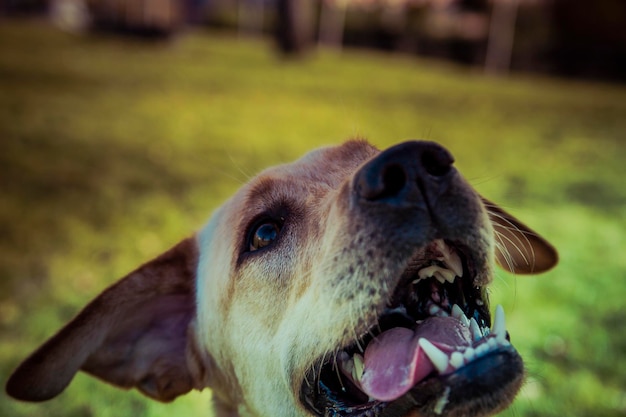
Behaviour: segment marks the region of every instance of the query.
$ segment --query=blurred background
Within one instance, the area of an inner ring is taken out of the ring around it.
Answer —
[[[458,168],[483,195],[498,203],[542,234],[560,250],[561,262],[555,270],[537,277],[515,277],[500,271],[491,291],[492,305],[503,303],[512,339],[526,361],[529,376],[520,396],[504,416],[626,416],[626,188],[623,180],[626,170],[626,2],[620,0],[585,2],[549,0],[0,0],[0,382],[3,386],[14,366],[109,284],[201,227],[212,211],[250,177],[266,166],[293,160],[312,148],[362,136],[382,148],[407,139],[424,138],[441,142],[455,155]],[[44,404],[21,404],[0,393],[0,416],[209,416],[210,392],[192,393],[169,404],[156,403],[133,391],[127,393],[80,374],[61,396]]]

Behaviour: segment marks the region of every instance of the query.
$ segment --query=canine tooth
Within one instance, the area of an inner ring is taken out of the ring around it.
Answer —
[[[450,250],[448,259],[445,260],[445,264],[454,272],[456,276],[461,277],[463,276],[463,269],[461,260],[459,256],[456,252]]]
[[[462,353],[457,351],[455,351],[451,356],[449,361],[450,365],[456,369],[457,369],[464,365],[464,358]]]
[[[457,305],[459,304],[454,304],[451,311],[452,313],[452,317],[457,318],[455,319],[461,320],[461,317],[465,315],[461,308]]]
[[[437,248],[442,256],[437,258],[439,260],[444,262],[448,268],[454,272],[456,276],[463,277],[463,272],[462,263],[460,257],[456,251],[449,246],[443,241],[443,240],[439,239],[434,242]]]
[[[487,343],[487,344],[490,349],[491,350],[495,349],[498,345],[498,343],[496,339],[494,338],[490,338]]]
[[[456,304],[455,303],[452,307],[452,316],[460,321],[465,327],[469,327],[470,324],[468,319],[462,309]]]
[[[474,318],[472,317],[469,322],[469,327],[474,341],[476,341],[480,340],[483,336],[479,326]]]
[[[441,373],[445,372],[448,366],[449,360],[447,355],[425,338],[420,338],[418,342],[423,351],[430,360],[437,370]]]
[[[494,322],[492,327],[492,331],[496,336],[503,335],[506,337],[506,327],[504,311],[502,306],[498,305],[495,310],[494,318]]]
[[[353,376],[355,380],[360,382],[362,378],[364,369],[364,363],[363,358],[360,354],[356,353],[353,357]]]

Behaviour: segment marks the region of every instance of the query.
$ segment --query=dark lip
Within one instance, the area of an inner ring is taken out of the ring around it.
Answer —
[[[466,386],[471,378],[463,376],[482,363],[486,363],[484,357],[474,363],[467,365],[453,373],[444,376],[432,375],[416,384],[409,392],[392,402],[370,401],[366,398],[361,398],[362,402],[349,401],[341,392],[340,387],[331,387],[324,383],[323,370],[329,371],[336,365],[329,361],[318,361],[308,371],[300,389],[300,401],[309,410],[319,416],[348,416],[352,417],[397,416],[405,414],[414,408],[427,412],[429,408],[434,410],[433,402],[437,400],[437,393],[441,394],[449,386],[450,394],[462,404],[461,396],[456,394],[457,389],[451,389],[455,385]],[[393,318],[390,324],[384,324],[387,316],[399,305],[410,305],[418,310],[424,307],[419,304],[427,298],[420,296],[418,286],[416,291],[408,290],[415,278],[420,265],[410,265],[403,273],[386,306],[383,313],[372,327],[358,342],[338,350],[355,351],[385,329],[393,327],[411,327],[409,321],[415,321],[416,312],[409,315],[406,326],[402,324],[402,317]],[[474,285],[476,274],[471,250],[461,245],[445,241],[448,245],[456,249],[462,256],[464,275],[468,274],[470,279],[455,280],[455,285],[460,285],[459,292],[464,300],[465,306],[464,311],[468,317],[474,317],[483,325],[487,327],[491,325],[486,287]],[[510,346],[511,352],[503,352],[502,355],[519,358],[514,348]],[[485,357],[500,355],[499,351],[495,351]],[[480,306],[474,301],[480,299]],[[407,298],[417,298],[412,301]],[[465,298],[471,298],[468,302]],[[317,369],[318,373],[312,372]]]
[[[416,409],[424,417],[440,417],[445,409],[446,417],[460,417],[495,413],[507,407],[513,399],[512,393],[516,393],[522,383],[523,365],[521,358],[513,346],[504,347],[476,360],[453,373],[444,376],[432,375],[414,386],[408,393],[391,402],[373,401],[359,405],[347,405],[338,400],[329,402],[326,408],[321,410],[308,402],[307,391],[315,389],[329,391],[324,393],[330,399],[335,394],[322,384],[316,387],[308,385],[301,390],[301,401],[318,416],[333,417],[383,417],[402,416]],[[437,410],[438,403],[445,394],[447,403]]]

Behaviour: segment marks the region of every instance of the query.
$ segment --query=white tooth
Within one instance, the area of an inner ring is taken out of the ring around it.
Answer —
[[[482,300],[478,299],[475,300],[476,305],[481,306],[485,305],[484,304],[484,302]]]
[[[444,269],[440,267],[436,267],[440,269],[438,269],[434,271],[434,276],[439,282],[443,284],[446,282],[452,283],[456,277],[455,276],[453,272],[447,269]]]
[[[440,268],[436,265],[430,265],[432,266],[425,267],[418,271],[418,275],[420,279],[424,279],[428,278],[433,277],[434,271],[438,268]]]
[[[495,349],[498,345],[498,343],[496,339],[494,338],[490,338],[487,343],[489,350],[491,350]]]
[[[461,277],[463,276],[463,269],[461,260],[459,256],[456,252],[452,251],[450,251],[448,259],[447,258],[445,262],[448,267],[454,272],[456,276]]]
[[[466,349],[466,350],[463,354],[466,363],[467,363],[474,359],[475,355],[475,350],[471,347],[470,347]]]
[[[441,270],[438,270],[434,272],[434,277],[442,284],[444,284],[446,282],[446,278],[445,277],[442,273]]]
[[[462,277],[463,272],[462,265],[459,255],[442,240],[440,239],[434,242],[437,248],[442,256],[437,258],[439,260],[444,262],[448,268],[454,272],[456,276]]]
[[[437,370],[441,373],[445,372],[448,367],[449,360],[447,355],[435,346],[425,338],[420,338],[418,342],[423,351],[430,360]]]
[[[360,382],[362,378],[364,369],[364,365],[363,358],[360,354],[356,353],[353,358],[354,370],[353,376],[355,380]]]
[[[431,304],[429,307],[428,311],[431,316],[436,316],[441,310],[441,308],[435,304]]]
[[[487,344],[483,343],[475,349],[475,355],[476,357],[480,357],[487,353],[489,351],[489,347]]]
[[[450,283],[453,283],[456,278],[456,274],[452,270],[448,269],[441,269],[440,272],[444,278],[444,279]]]
[[[452,307],[452,317],[453,317],[460,321],[465,327],[469,327],[469,321],[460,307],[456,304],[455,303]]]
[[[452,354],[449,362],[451,366],[457,369],[464,365],[464,358],[462,353],[457,351],[453,353]]]
[[[442,284],[446,282],[446,281],[451,283],[455,281],[456,276],[454,272],[449,269],[436,265],[432,265],[421,269],[418,271],[418,275],[419,279],[415,280],[414,283],[419,281],[419,280],[433,277],[437,279]]]
[[[428,311],[431,316],[444,317],[449,317],[449,314],[444,310],[442,308],[435,304],[431,303],[430,305],[429,303]]]
[[[465,327],[469,327],[470,323],[468,319],[465,315],[461,308],[456,304],[454,304],[452,308],[452,316],[460,321]]]
[[[504,311],[502,306],[498,305],[495,310],[493,326],[492,327],[492,331],[496,336],[503,335],[506,337],[506,327]]]
[[[480,340],[483,336],[479,326],[473,316],[470,320],[470,322],[469,327],[474,341],[476,341]]]
[[[452,317],[457,318],[455,319],[461,320],[461,316],[464,316],[464,314],[461,308],[456,304],[454,304],[451,311],[452,313]]]

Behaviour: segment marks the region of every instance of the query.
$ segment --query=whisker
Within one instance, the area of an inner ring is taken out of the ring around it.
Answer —
[[[512,256],[506,247],[507,246],[503,244],[501,235],[500,234],[496,232],[495,235],[495,239],[496,239],[495,243],[496,247],[500,252],[503,256],[508,268],[511,272],[514,272],[515,268]]]
[[[346,390],[342,380],[340,372],[339,367],[337,360],[337,356],[338,352],[339,351],[335,350],[334,355],[334,359],[333,366],[335,369],[336,374],[338,379],[341,386],[342,391],[345,392]]]
[[[488,214],[493,218],[500,219],[504,224],[497,222],[493,222],[495,234],[499,237],[502,243],[504,244],[504,240],[508,241],[513,248],[515,248],[527,264],[531,266],[535,265],[536,257],[533,246],[528,237],[529,233],[521,229],[505,216],[501,214],[488,209]],[[515,239],[515,242],[511,237],[505,236],[504,232],[497,230],[502,229]],[[487,207],[494,207],[496,206],[486,204]],[[502,253],[505,253],[505,251],[501,249]]]

